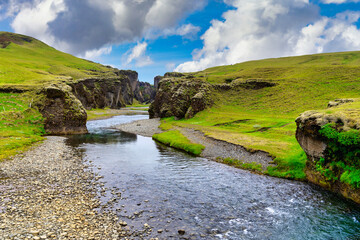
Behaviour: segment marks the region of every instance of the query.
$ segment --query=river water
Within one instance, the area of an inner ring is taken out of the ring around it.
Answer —
[[[70,137],[68,143],[81,150],[85,159],[94,165],[94,171],[105,177],[102,180],[108,189],[102,198],[104,202],[114,197],[110,191],[115,189],[123,192],[114,206],[120,219],[125,220],[129,226],[135,229],[141,228],[146,222],[154,230],[147,238],[156,237],[160,239],[294,239],[360,239],[360,207],[336,195],[304,183],[257,175],[198,157],[194,157],[182,152],[157,144],[150,138],[116,131],[108,128],[114,125],[149,118],[143,114],[132,116],[119,116],[105,120],[92,121],[87,124],[90,134]],[[185,235],[179,235],[178,229],[185,229]]]

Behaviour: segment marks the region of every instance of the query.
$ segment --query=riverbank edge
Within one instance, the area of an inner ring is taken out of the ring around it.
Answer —
[[[83,155],[74,148],[66,144],[66,137],[54,136],[46,136],[42,142],[32,146],[29,150],[0,163],[0,188],[2,193],[0,197],[0,240],[7,239],[67,239],[71,238],[78,239],[119,239],[127,239],[127,237],[144,236],[149,229],[134,229],[130,232],[126,222],[119,220],[114,210],[108,210],[115,204],[111,201],[107,202],[100,202],[101,190],[104,185],[101,181],[102,176],[94,171],[94,165],[84,159]],[[121,196],[121,192],[114,192],[114,198]]]
[[[175,127],[178,131],[192,142],[198,144],[205,146],[204,150],[199,156],[221,163],[253,172],[259,174],[264,174],[268,166],[274,166],[273,159],[268,153],[261,151],[249,152],[242,146],[209,137],[202,133],[202,132],[187,128]],[[129,123],[118,125],[114,127],[117,130],[136,134],[147,137],[151,137],[155,134],[163,133],[164,131],[159,128],[161,121],[160,117],[159,118],[151,119],[140,120]],[[230,161],[226,161],[225,159],[230,159],[234,160],[239,164],[231,164]],[[261,165],[260,169],[256,167],[257,163]]]

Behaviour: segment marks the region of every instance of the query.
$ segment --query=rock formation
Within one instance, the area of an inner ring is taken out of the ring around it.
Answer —
[[[360,136],[359,132],[360,126],[357,122],[350,118],[347,118],[341,115],[337,116],[313,111],[303,113],[296,121],[297,125],[296,139],[304,150],[308,158],[305,171],[308,181],[332,191],[340,194],[360,204],[360,181],[356,176],[360,168],[359,160],[360,158]]]
[[[190,80],[176,78],[183,75],[178,73],[167,73],[163,79],[159,82],[157,82],[158,86],[158,90],[154,101],[151,105],[149,109],[150,118],[165,117],[169,117],[174,116],[179,119],[184,118],[191,118],[197,113],[212,105],[213,103],[211,96],[213,88],[211,84],[203,81],[194,79]],[[171,76],[175,76],[175,78],[170,77]],[[158,76],[156,79],[160,79]]]
[[[80,134],[87,133],[86,123],[87,117],[86,111],[80,101],[73,95],[71,87],[65,84],[53,84],[42,89],[39,93],[40,97],[35,104],[36,104],[40,112],[45,119],[45,128],[48,134],[64,135],[65,134]]]
[[[124,107],[127,105],[131,105],[133,101],[133,92],[131,86],[132,82],[129,78],[124,76],[117,77],[119,78],[87,79],[81,80],[75,83],[70,84],[73,93],[81,102],[86,109],[99,108],[103,108],[107,107],[112,108],[119,108]]]

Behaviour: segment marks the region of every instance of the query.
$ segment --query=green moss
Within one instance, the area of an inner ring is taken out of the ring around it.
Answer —
[[[334,182],[340,179],[340,181],[348,184],[355,188],[360,188],[360,160],[360,131],[354,129],[344,132],[339,132],[336,128],[336,124],[327,124],[321,128],[320,133],[324,138],[328,139],[328,147],[326,152],[325,157],[316,162],[316,167],[319,172],[326,178],[326,180]]]
[[[196,156],[199,156],[205,148],[203,145],[199,144],[195,144],[191,142],[182,134],[177,130],[172,130],[159,134],[157,134],[153,135],[153,139],[164,144],[187,152]]]

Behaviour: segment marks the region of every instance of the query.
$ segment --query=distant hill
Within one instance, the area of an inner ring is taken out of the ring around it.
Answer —
[[[32,86],[52,82],[56,80],[60,81],[64,80],[68,81],[86,78],[101,76],[116,77],[114,70],[93,62],[78,58],[71,55],[59,51],[34,38],[22,35],[6,32],[0,32],[0,86],[7,85],[23,85]]]

